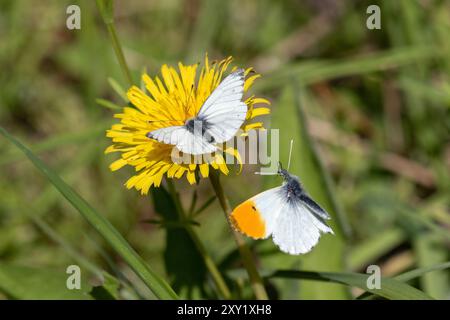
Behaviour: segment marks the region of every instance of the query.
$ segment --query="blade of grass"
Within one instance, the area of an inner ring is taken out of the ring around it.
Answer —
[[[114,110],[120,110],[123,109],[119,106],[107,100],[99,98],[97,98],[96,101],[96,103],[106,108]]]
[[[63,238],[49,225],[41,218],[44,214],[49,212],[50,208],[58,202],[59,196],[57,189],[50,185],[44,188],[39,196],[31,203],[23,203],[23,201],[18,201],[15,210],[25,213],[26,218],[33,221],[47,236],[62,247],[69,256],[70,256],[82,266],[95,274],[94,269],[87,264],[92,264],[82,255],[77,252],[77,248],[74,247]],[[117,265],[109,255],[96,240],[95,241],[89,233],[82,231],[80,235],[84,237],[92,246],[97,253],[103,258],[109,268],[113,271],[115,275],[121,282],[123,286],[129,290],[128,292],[131,293],[135,291],[139,294],[132,284],[123,274]],[[75,169],[81,166],[86,166],[87,162],[92,156],[92,147],[86,144],[82,151],[78,153],[77,157],[71,159],[63,165],[61,171],[66,172],[66,181],[73,180]],[[41,221],[40,225],[34,221],[37,219]],[[103,272],[98,266],[94,265],[101,273]],[[18,149],[13,149],[18,151],[19,155],[24,156]],[[153,294],[150,298],[154,298]]]
[[[340,283],[346,285],[360,288],[382,297],[394,300],[432,300],[432,298],[423,292],[413,287],[398,280],[387,278],[381,278],[381,284],[380,289],[371,289],[367,287],[367,281],[370,275],[366,274],[354,273],[319,272],[300,271],[289,270],[277,270],[267,277],[272,278],[307,279],[311,280],[327,282]]]
[[[424,267],[431,264],[438,264],[443,262],[447,259],[448,249],[445,243],[435,233],[425,231],[417,234],[412,241],[417,263],[419,267]],[[449,278],[447,272],[440,271],[427,274],[420,277],[421,288],[435,299],[445,299],[449,292]]]
[[[395,68],[405,65],[416,63],[426,60],[430,60],[444,53],[430,46],[411,46],[398,49],[399,48],[369,54],[359,57],[354,57],[338,61],[312,61],[289,64],[270,75],[271,76],[261,78],[254,86],[259,90],[267,90],[283,86],[291,81],[294,75],[302,85],[306,85],[346,76],[358,75]]]
[[[68,255],[72,257],[75,261],[88,270],[97,276],[101,278],[102,272],[100,267],[91,262],[79,252],[69,243],[62,237],[49,225],[45,221],[39,217],[34,216],[30,214],[28,216],[35,225],[45,234],[53,241],[61,246]],[[28,212],[32,212],[31,210]]]
[[[444,270],[450,268],[450,261],[441,264],[435,265],[429,267],[425,267],[412,270],[393,277],[396,280],[400,281],[405,282],[418,278],[427,274],[431,272]],[[356,299],[373,299],[375,296],[372,294],[367,292],[357,297]]]
[[[97,0],[97,6],[99,10],[109,33],[112,45],[123,73],[128,82],[129,86],[133,85],[132,77],[129,69],[126,63],[122,48],[119,41],[115,27],[114,21],[113,6],[113,0]]]
[[[450,268],[450,261],[444,263],[428,267],[425,267],[416,269],[406,272],[394,277],[397,280],[405,282],[419,277],[430,272],[443,270],[448,269]]]
[[[76,143],[84,142],[93,139],[98,134],[102,133],[102,137],[105,130],[111,125],[112,121],[108,120],[100,123],[99,124],[81,131],[62,134],[49,138],[41,142],[35,144],[31,147],[32,153],[39,153],[45,151],[51,150],[63,145],[65,146],[69,144]],[[5,165],[22,158],[24,155],[18,149],[13,149],[4,154],[0,160],[0,166]]]
[[[129,102],[127,97],[125,89],[113,78],[108,78],[108,81],[113,90],[122,98],[124,102],[128,103]]]
[[[147,265],[122,236],[110,223],[110,222],[97,212],[80,196],[43,162],[37,157],[25,146],[7,132],[4,128],[0,127],[0,133],[11,142],[25,154],[35,166],[39,170],[44,174],[47,178],[57,189],[71,204],[105,239],[111,246],[136,273],[156,296],[161,299],[176,299],[177,295],[163,279],[154,273],[152,269]]]

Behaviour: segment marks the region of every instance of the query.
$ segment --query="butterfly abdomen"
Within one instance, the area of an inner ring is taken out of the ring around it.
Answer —
[[[296,177],[292,176],[287,176],[289,177],[285,177],[285,183],[283,187],[286,193],[288,201],[291,202],[295,202],[300,201],[301,198],[304,193],[304,191],[300,183]]]
[[[186,129],[193,134],[198,137],[200,136],[204,138],[205,138],[208,143],[214,143],[215,140],[214,137],[209,134],[207,130],[209,129],[210,125],[207,121],[197,117],[187,120],[185,124]]]

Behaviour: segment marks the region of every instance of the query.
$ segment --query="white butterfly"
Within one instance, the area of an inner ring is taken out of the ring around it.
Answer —
[[[245,120],[247,112],[247,105],[241,101],[244,89],[244,69],[239,69],[225,78],[206,100],[198,112],[197,116],[186,121],[184,125],[167,127],[155,130],[147,133],[147,137],[166,144],[171,144],[184,153],[196,155],[211,153],[217,150],[216,143],[222,143],[228,141],[234,136]]]
[[[255,239],[263,239],[268,238],[271,234],[275,244],[284,252],[294,255],[307,253],[318,243],[321,233],[329,233],[333,234],[333,230],[324,222],[330,218],[329,214],[316,203],[306,192],[303,188],[297,177],[292,175],[286,170],[282,169],[281,164],[277,174],[282,176],[284,180],[283,185],[262,192],[244,202],[235,208],[230,216],[230,220],[237,230]]]

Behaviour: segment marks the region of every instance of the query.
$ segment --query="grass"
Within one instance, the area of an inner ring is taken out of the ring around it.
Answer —
[[[289,140],[295,139],[291,171],[300,177],[310,194],[331,213],[335,236],[326,235],[311,253],[296,258],[279,252],[271,241],[244,241],[271,299],[331,299],[378,298],[395,299],[450,298],[448,197],[450,193],[449,152],[450,113],[449,6],[446,1],[375,1],[382,9],[382,30],[365,29],[366,7],[375,2],[281,1],[195,1],[117,2],[109,8],[110,1],[90,2],[81,2],[82,30],[66,30],[65,25],[67,1],[30,5],[24,0],[0,3],[1,34],[5,40],[0,45],[0,124],[2,128],[0,170],[0,298],[128,299],[183,298],[255,298],[251,283],[242,268],[242,260],[208,180],[192,186],[176,181],[180,204],[163,188],[146,198],[122,186],[131,172],[128,168],[111,174],[107,166],[116,158],[102,154],[109,142],[104,133],[114,120],[111,115],[127,103],[125,91],[144,69],[153,76],[163,63],[197,63],[207,51],[211,60],[233,55],[239,65],[255,66],[263,76],[255,82],[254,94],[270,99],[272,112],[265,120],[267,128],[280,128],[280,157],[286,163]],[[253,195],[280,182],[275,176],[262,179],[252,173],[257,169],[249,166],[240,174],[221,178],[222,185],[232,207]],[[62,284],[67,266],[75,263],[82,268],[85,290],[69,293]],[[367,266],[374,264],[381,266],[384,290],[364,294]],[[187,222],[175,213],[177,205],[189,214]]]

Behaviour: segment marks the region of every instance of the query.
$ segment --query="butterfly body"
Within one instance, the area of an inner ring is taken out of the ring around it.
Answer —
[[[282,175],[284,182],[282,186],[286,194],[286,198],[290,201],[297,201],[301,196],[304,192],[304,191],[299,180],[296,176],[289,174],[286,169],[285,171],[284,169],[280,171],[280,175]]]
[[[230,215],[231,222],[236,229],[242,233],[255,239],[265,239],[272,235],[274,243],[284,252],[291,254],[300,254],[309,252],[318,242],[321,233],[333,233],[332,229],[326,224],[325,220],[330,219],[328,213],[323,209],[306,193],[299,180],[296,176],[292,175],[286,170],[280,169],[277,173],[283,177],[284,182],[281,186],[267,190],[253,197],[236,207]]]
[[[207,120],[206,120],[196,117],[197,118],[192,118],[187,120],[185,124],[186,129],[191,133],[198,138],[203,138],[209,143],[214,143],[215,141],[214,137],[209,134],[207,130],[210,126],[210,125]]]

